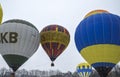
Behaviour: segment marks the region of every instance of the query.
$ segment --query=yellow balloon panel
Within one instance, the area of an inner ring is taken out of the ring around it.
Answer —
[[[84,18],[88,17],[92,15],[105,12],[108,13],[108,11],[100,9],[98,10],[94,10],[90,12],[86,15],[85,16]]]
[[[50,31],[46,32],[41,32],[40,34],[41,38],[41,42],[42,44],[50,42],[57,42],[66,46],[68,45],[69,41],[70,40],[68,35],[62,32]]]
[[[80,65],[79,63],[77,67],[80,67],[82,70],[83,66],[86,68],[91,67],[89,68],[93,68],[87,63],[80,63]]]
[[[88,62],[88,63],[92,64],[98,62],[106,62],[113,63],[117,64],[120,60],[120,46],[116,45],[108,44],[98,44],[100,45],[95,45],[89,46],[81,50],[81,54]]]
[[[0,3],[0,23],[1,25],[3,15],[3,11]]]

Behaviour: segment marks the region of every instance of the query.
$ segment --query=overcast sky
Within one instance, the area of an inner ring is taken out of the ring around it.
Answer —
[[[28,70],[32,70],[36,69],[43,70],[52,70],[57,69],[63,72],[65,72],[69,71],[74,72],[76,68],[76,65],[80,63],[81,62],[85,62],[85,61],[78,52],[75,45],[74,40],[74,38],[75,30],[77,26],[87,13],[91,11],[91,10],[102,9],[106,10],[114,14],[120,15],[120,0],[0,0],[3,10],[3,22],[10,19],[22,19],[30,22],[35,25],[38,29],[40,31],[46,26],[52,24],[57,24],[62,26],[66,28],[70,33],[71,38],[68,46],[65,50],[55,61],[55,67],[52,67],[50,66],[51,62],[49,58],[41,46],[41,44],[35,54],[18,69],[22,69],[24,68]],[[0,68],[4,67],[8,68],[8,67],[4,60],[0,56]]]

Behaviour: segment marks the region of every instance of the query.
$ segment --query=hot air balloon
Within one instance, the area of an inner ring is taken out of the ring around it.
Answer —
[[[92,67],[87,63],[83,62],[85,63],[81,63],[77,65],[76,70],[80,77],[89,77],[92,71]]]
[[[68,45],[70,40],[70,36],[68,30],[63,27],[59,25],[49,25],[45,27],[45,29],[44,27],[40,33],[41,41],[40,39],[41,43],[41,44],[43,48],[51,60],[52,61],[51,66],[54,66],[53,60],[54,62],[55,60],[65,49]]]
[[[9,20],[3,23],[0,27],[0,52],[7,63],[13,70],[14,72],[26,61],[35,53],[39,46],[40,38],[39,32],[37,28],[33,25],[27,21],[19,19],[12,19],[10,20]]]
[[[1,4],[0,5],[0,23],[1,25],[3,14],[3,12]]]
[[[120,60],[120,17],[117,15],[109,13],[98,13],[100,14],[95,14],[88,17],[82,20],[76,29],[75,36],[75,43],[77,48],[80,53],[89,64],[90,64],[97,70],[101,77],[107,77],[107,75],[111,70]]]
[[[86,18],[92,15],[100,13],[110,13],[106,10],[101,9],[97,9],[92,11],[91,11],[87,14],[86,14],[84,18]]]

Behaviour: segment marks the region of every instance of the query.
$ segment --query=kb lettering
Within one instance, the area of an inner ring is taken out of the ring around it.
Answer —
[[[14,32],[6,32],[4,33],[0,33],[0,43],[16,43],[17,41],[18,33]]]

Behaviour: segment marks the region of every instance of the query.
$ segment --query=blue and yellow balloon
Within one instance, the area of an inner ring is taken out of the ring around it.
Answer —
[[[80,77],[89,77],[92,71],[92,67],[87,63],[81,63],[77,65],[76,70]]]
[[[90,64],[97,70],[101,77],[107,77],[107,75],[111,70],[120,60],[120,17],[117,15],[115,15],[110,13],[106,13],[102,12],[104,13],[100,13],[89,16],[80,22],[80,23],[76,29],[75,36],[75,43],[77,48],[80,53],[89,64]]]

